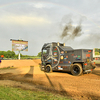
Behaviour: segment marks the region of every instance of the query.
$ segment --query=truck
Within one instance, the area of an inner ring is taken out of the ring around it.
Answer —
[[[72,75],[77,76],[84,74],[82,73],[87,73],[92,72],[95,68],[96,66],[94,61],[93,63],[93,50],[91,49],[73,49],[73,48],[69,46],[65,46],[65,43],[53,42],[49,43],[45,43],[42,48],[41,53],[41,69],[44,71],[49,72],[47,73],[54,71],[63,71],[70,72]]]

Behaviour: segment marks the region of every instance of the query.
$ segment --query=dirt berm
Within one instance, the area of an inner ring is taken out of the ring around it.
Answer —
[[[0,67],[10,67],[12,68],[4,69],[0,69],[0,85],[4,85],[8,86],[19,87],[24,89],[37,90],[41,90],[48,91],[52,92],[56,94],[60,94],[66,96],[68,96],[76,100],[100,100],[100,67],[98,67],[94,70],[92,74],[85,74],[81,76],[74,76],[69,73],[65,72],[57,72],[47,73],[40,70],[39,63],[41,62],[40,59],[36,59],[38,60],[3,60]]]

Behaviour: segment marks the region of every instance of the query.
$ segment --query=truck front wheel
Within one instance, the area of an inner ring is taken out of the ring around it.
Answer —
[[[51,65],[46,65],[46,72],[50,73],[51,71],[52,73],[52,69]]]
[[[82,74],[83,73],[82,66],[81,64],[76,63],[72,65],[74,66],[71,67],[71,72],[74,76],[78,76]]]

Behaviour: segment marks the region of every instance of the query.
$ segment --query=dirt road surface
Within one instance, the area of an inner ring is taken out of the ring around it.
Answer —
[[[42,91],[40,90],[48,91],[66,96],[68,96],[76,100],[100,100],[100,67],[98,67],[94,70],[92,74],[85,74],[81,76],[74,76],[69,73],[65,72],[57,72],[47,73],[40,70],[39,63],[42,61],[38,60],[30,60],[26,61],[22,60],[13,60],[8,61],[4,60],[5,61],[2,61],[1,67],[5,67],[9,66],[11,67],[12,65],[16,67],[15,68],[5,69],[0,69],[0,85],[4,85],[8,86],[19,87],[24,89],[37,90]]]

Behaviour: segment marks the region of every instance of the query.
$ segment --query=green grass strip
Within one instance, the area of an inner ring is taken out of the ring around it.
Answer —
[[[57,95],[57,96],[52,94],[52,93],[43,92],[37,91],[23,90],[24,89],[10,87],[4,86],[0,86],[0,100],[72,100],[65,97],[61,97],[63,96]]]

